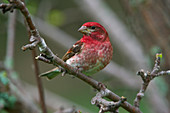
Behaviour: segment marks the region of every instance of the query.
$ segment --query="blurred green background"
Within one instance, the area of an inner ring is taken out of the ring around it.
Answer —
[[[95,21],[100,23],[108,30],[114,50],[114,53],[112,61],[118,70],[112,68],[111,63],[109,67],[91,77],[105,84],[109,87],[108,88],[120,96],[124,96],[128,98],[128,102],[132,104],[142,82],[138,76],[136,76],[136,72],[141,69],[145,69],[145,71],[151,71],[154,63],[155,55],[158,51],[163,53],[163,58],[161,64],[161,69],[166,70],[170,69],[170,40],[169,21],[170,17],[168,11],[170,3],[166,0],[162,1],[130,0],[76,0],[25,0],[26,5],[35,21],[36,26],[52,51],[58,55],[61,58],[68,49],[78,40],[82,37],[82,34],[77,31],[82,24],[89,21]],[[96,92],[90,86],[78,79],[67,75],[63,77],[59,76],[53,80],[49,81],[43,78],[42,77],[44,88],[60,96],[73,103],[74,104],[69,106],[79,105],[86,109],[83,113],[89,112],[98,113],[98,108],[90,103],[91,99],[95,96]],[[28,35],[24,22],[23,17],[19,11],[17,11],[16,33],[14,55],[14,69],[18,74],[20,78],[28,83],[36,86],[36,82],[34,74],[32,57],[30,50],[23,52],[20,48],[29,42]],[[169,85],[170,81],[169,77],[158,77],[154,81],[147,91],[146,95],[141,102],[141,110],[144,113],[166,113],[170,112],[169,106],[170,94]],[[4,14],[0,13],[0,62],[5,59],[7,43],[8,13]],[[54,68],[54,66],[38,61],[41,73]],[[120,113],[126,113],[126,111],[120,108]],[[46,97],[46,101],[48,101],[48,97]],[[56,108],[62,106],[56,106]],[[2,0],[0,0],[1,4]]]

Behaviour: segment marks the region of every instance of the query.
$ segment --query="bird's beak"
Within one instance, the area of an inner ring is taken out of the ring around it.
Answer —
[[[82,26],[77,30],[80,32],[84,34],[89,34],[90,32],[86,26]]]

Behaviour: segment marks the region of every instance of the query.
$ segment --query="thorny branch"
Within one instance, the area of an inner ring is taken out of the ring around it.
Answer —
[[[33,49],[38,46],[40,51],[45,54],[43,54],[35,58],[50,64],[62,66],[61,70],[64,72],[66,72],[75,76],[87,83],[99,91],[96,96],[92,99],[92,104],[94,104],[99,105],[100,109],[99,113],[101,113],[107,111],[118,112],[118,110],[117,110],[120,106],[132,113],[141,113],[140,109],[139,108],[139,103],[142,98],[143,97],[149,83],[152,79],[158,76],[165,75],[170,75],[170,70],[168,71],[161,71],[160,73],[160,59],[159,55],[158,55],[153,71],[150,73],[144,73],[144,71],[142,70],[138,72],[138,76],[139,74],[142,78],[143,82],[141,89],[137,95],[136,100],[135,98],[134,106],[128,103],[124,97],[120,97],[106,88],[104,84],[100,83],[95,80],[91,78],[90,78],[79,71],[78,70],[77,68],[72,67],[66,63],[54,54],[46,44],[43,38],[41,37],[40,37],[39,33],[34,24],[32,20],[29,12],[25,5],[22,1],[18,0],[9,0],[10,4],[0,4],[0,9],[2,9],[3,13],[8,12],[6,11],[11,11],[15,8],[19,9],[24,16],[25,18],[31,33],[31,37],[30,40],[31,44],[28,44],[22,47],[22,50]],[[106,97],[113,101],[110,102],[105,100],[104,100],[103,97]]]
[[[142,98],[143,97],[146,90],[148,86],[151,81],[152,80],[156,77],[166,75],[170,75],[170,70],[166,71],[160,71],[160,62],[162,55],[163,54],[156,54],[156,57],[155,64],[152,71],[150,72],[146,72],[145,74],[144,70],[141,70],[137,72],[137,76],[138,75],[142,78],[143,82],[141,88],[134,101],[134,106],[138,108],[139,108],[140,105],[139,105]]]

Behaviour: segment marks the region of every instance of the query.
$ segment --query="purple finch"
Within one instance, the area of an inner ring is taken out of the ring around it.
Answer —
[[[96,22],[89,22],[85,23],[77,30],[83,34],[83,37],[72,46],[63,57],[62,59],[68,64],[79,69],[80,71],[86,75],[91,75],[103,69],[110,61],[112,59],[113,49],[109,39],[108,33],[107,32],[103,26]],[[40,76],[45,76],[49,79],[51,79],[60,74],[61,73],[62,73],[58,67],[55,68],[47,72],[41,74]]]

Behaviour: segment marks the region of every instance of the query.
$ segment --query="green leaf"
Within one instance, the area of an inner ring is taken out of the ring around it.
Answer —
[[[0,82],[2,82],[2,84],[7,85],[9,83],[9,79],[7,77],[7,73],[5,71],[1,71],[3,72],[0,72]]]
[[[3,92],[1,93],[0,94],[0,107],[13,108],[17,100],[15,96],[11,95],[10,96],[7,92]]]
[[[13,96],[9,96],[8,101],[8,106],[9,108],[13,108],[15,104],[16,100],[17,101],[16,97],[12,95]]]
[[[7,92],[2,92],[4,93],[0,93],[0,98],[6,100],[7,100],[9,96]]]

